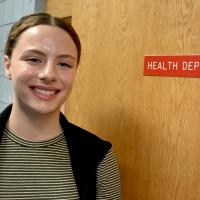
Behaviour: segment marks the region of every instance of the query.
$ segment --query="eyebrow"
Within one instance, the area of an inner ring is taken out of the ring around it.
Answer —
[[[26,49],[24,53],[34,53],[42,56],[46,56],[47,55],[43,52],[39,50],[35,49],[27,49],[27,51]],[[69,54],[60,54],[62,55],[58,55],[57,57],[62,58],[73,58],[71,59],[75,60],[77,59],[73,56]]]

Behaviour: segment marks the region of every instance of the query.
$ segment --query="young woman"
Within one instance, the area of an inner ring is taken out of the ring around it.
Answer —
[[[81,53],[81,45],[78,36],[73,27],[60,18],[53,17],[45,13],[39,13],[23,17],[11,28],[5,48],[4,61],[6,75],[12,82],[14,97],[12,105],[8,106],[0,115],[0,199],[27,200],[62,199],[73,200],[77,199],[84,200],[92,200],[96,199],[109,200],[115,200],[120,199],[120,184],[118,167],[114,156],[112,152],[110,143],[102,140],[96,136],[70,123],[60,111],[61,106],[66,100],[69,95],[73,85],[75,76]]]

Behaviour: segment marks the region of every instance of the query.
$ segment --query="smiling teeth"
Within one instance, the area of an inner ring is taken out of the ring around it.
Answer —
[[[46,96],[50,96],[55,94],[55,91],[51,91],[37,88],[34,88],[34,89],[36,92]]]

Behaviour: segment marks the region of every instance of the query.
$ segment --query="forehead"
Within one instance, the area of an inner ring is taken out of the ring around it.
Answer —
[[[46,25],[36,25],[38,26],[31,27],[25,30],[19,37],[14,50],[19,48],[22,49],[31,47],[34,48],[38,48],[41,50],[45,49],[45,48],[50,50],[53,51],[70,51],[73,53],[77,54],[76,49],[75,43],[73,41],[70,35],[64,30],[56,26]]]

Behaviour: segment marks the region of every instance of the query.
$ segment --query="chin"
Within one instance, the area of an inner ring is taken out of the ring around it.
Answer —
[[[60,108],[62,107],[59,106],[55,106],[55,103],[54,105],[46,104],[40,103],[42,104],[36,105],[38,104],[32,105],[30,105],[26,106],[30,108],[28,109],[29,111],[34,113],[37,114],[45,115],[48,114],[58,113],[60,112]]]

